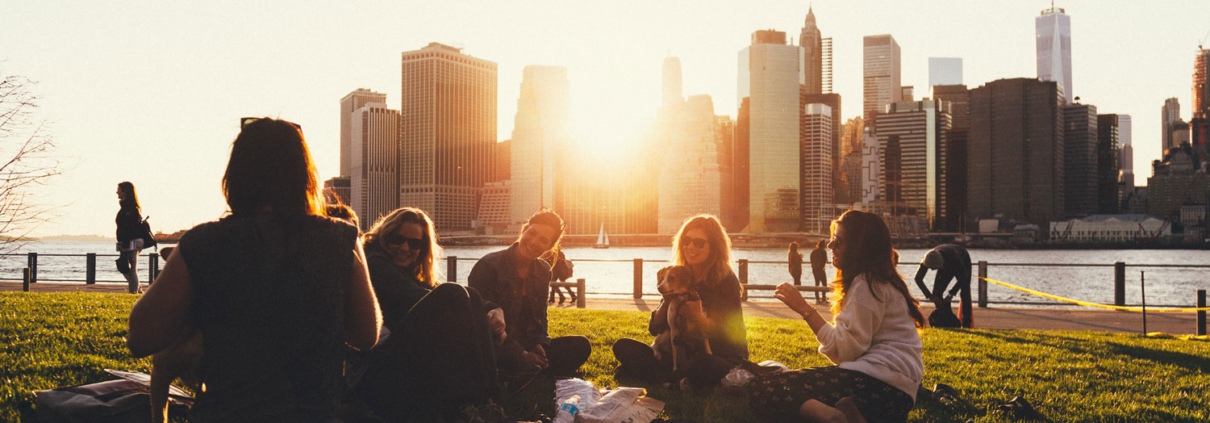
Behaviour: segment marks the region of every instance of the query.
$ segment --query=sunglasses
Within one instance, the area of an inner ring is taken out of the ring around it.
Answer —
[[[240,126],[241,130],[245,128],[249,125],[257,121],[261,120],[266,118],[252,117],[245,117],[240,119]],[[282,120],[282,122],[288,123],[294,127],[301,132],[302,130],[301,125],[291,122]]]
[[[408,238],[396,233],[390,233],[385,236],[384,240],[388,245],[395,246],[403,244],[406,242],[410,250],[421,250],[426,246],[427,242],[423,239]]]
[[[707,245],[708,241],[707,239],[699,238],[681,237],[680,243],[682,247],[691,245],[695,248],[703,248]]]

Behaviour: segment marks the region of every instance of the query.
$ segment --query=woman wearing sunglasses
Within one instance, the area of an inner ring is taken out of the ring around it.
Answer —
[[[506,324],[505,339],[496,351],[502,377],[511,384],[524,384],[542,370],[557,376],[573,374],[588,358],[592,349],[589,340],[582,336],[564,336],[552,339],[548,333],[547,296],[552,273],[552,264],[565,228],[561,216],[547,209],[541,209],[529,218],[521,230],[520,236],[509,248],[485,255],[475,264],[468,278],[468,285],[477,289],[485,299],[497,304],[503,309]],[[510,391],[518,390],[523,386],[509,386]]]
[[[689,370],[685,372],[693,385],[704,387],[713,386],[737,365],[749,358],[741,303],[741,286],[730,266],[731,256],[730,241],[717,217],[703,214],[688,218],[673,239],[673,257],[670,264],[689,266],[693,277],[693,283],[702,301],[689,301],[680,309],[706,333],[712,352],[689,363]],[[613,346],[614,355],[621,364],[618,370],[619,377],[636,377],[648,383],[664,383],[672,378],[672,362],[657,360],[651,346],[633,339],[621,338]],[[662,300],[649,321],[649,332],[653,337],[669,329],[667,316],[668,303]]]
[[[386,421],[423,421],[456,420],[461,407],[483,405],[498,393],[492,345],[493,332],[503,333],[503,313],[495,306],[482,300],[476,290],[455,284],[439,282],[435,262],[441,251],[432,219],[421,209],[406,207],[396,210],[378,220],[365,235],[365,248],[371,281],[382,308],[385,330],[379,346],[366,357],[351,356],[349,362],[367,361],[365,366],[350,364],[356,396]],[[358,382],[358,373],[365,373]]]
[[[136,358],[158,353],[200,331],[205,341],[199,377],[206,384],[191,410],[192,422],[335,422],[341,399],[342,366],[346,344],[365,351],[375,345],[382,318],[368,278],[357,228],[345,222],[325,217],[316,172],[301,132],[291,123],[266,117],[245,125],[233,143],[222,186],[231,213],[216,221],[197,225],[183,236],[159,276],[130,312],[126,344]]]
[[[832,237],[829,243],[837,273],[832,306],[833,322],[829,323],[806,301],[796,287],[785,283],[777,287],[775,297],[802,316],[817,339],[820,352],[836,365],[790,371],[757,377],[748,385],[749,397],[753,410],[770,420],[798,421],[899,422],[906,421],[923,377],[922,345],[919,332],[924,329],[924,318],[901,275],[897,272],[891,240],[887,226],[877,214],[851,209],[832,225]]]

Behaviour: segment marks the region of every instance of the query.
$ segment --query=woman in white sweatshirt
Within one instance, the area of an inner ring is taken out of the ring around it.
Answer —
[[[923,373],[922,345],[918,331],[923,330],[925,319],[892,261],[893,250],[887,225],[875,214],[851,209],[832,225],[832,236],[828,246],[832,250],[837,276],[834,282],[833,322],[829,323],[804,299],[795,286],[783,284],[778,287],[774,296],[804,317],[820,345],[818,350],[836,365],[777,373],[757,378],[749,386],[749,400],[755,412],[773,420],[835,422],[904,422],[914,404],[917,387],[921,384]]]

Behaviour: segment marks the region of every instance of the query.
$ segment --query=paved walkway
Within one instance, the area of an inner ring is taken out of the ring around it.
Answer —
[[[1143,329],[1143,313],[1093,309],[1082,307],[1048,308],[1026,308],[990,307],[986,308],[975,308],[975,327],[981,329],[1085,330],[1140,333]],[[1147,315],[1147,331],[1152,332],[1165,332],[1173,334],[1187,334],[1196,333],[1196,313],[1149,313]],[[594,309],[651,311],[658,305],[658,297],[647,297],[642,300],[625,298],[588,295],[585,307]],[[33,284],[30,289],[34,292],[93,292],[126,293],[125,284],[104,284],[88,285],[80,283],[44,283]],[[778,301],[753,299],[744,304],[745,316],[799,319],[798,315]],[[21,291],[21,282],[0,282],[0,291]],[[829,320],[831,315],[825,305],[817,305],[817,309]],[[575,308],[573,302],[554,307]],[[923,310],[926,316],[932,311],[931,307],[924,305]]]

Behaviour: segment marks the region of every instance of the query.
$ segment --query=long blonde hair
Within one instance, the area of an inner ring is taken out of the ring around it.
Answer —
[[[435,288],[440,282],[437,268],[435,264],[436,260],[443,252],[437,241],[437,236],[434,223],[426,213],[418,208],[402,207],[378,219],[365,234],[365,244],[375,246],[385,251],[389,251],[385,242],[386,235],[393,233],[406,222],[420,225],[423,229],[426,246],[417,259],[416,274],[412,275],[419,281],[430,288]]]
[[[681,241],[688,231],[697,229],[702,231],[708,239],[710,250],[707,278],[708,283],[718,283],[725,277],[733,272],[730,266],[731,258],[731,243],[721,223],[717,217],[709,214],[700,214],[686,219],[678,232],[673,238],[673,255],[670,263],[674,265],[688,265],[683,255]]]

